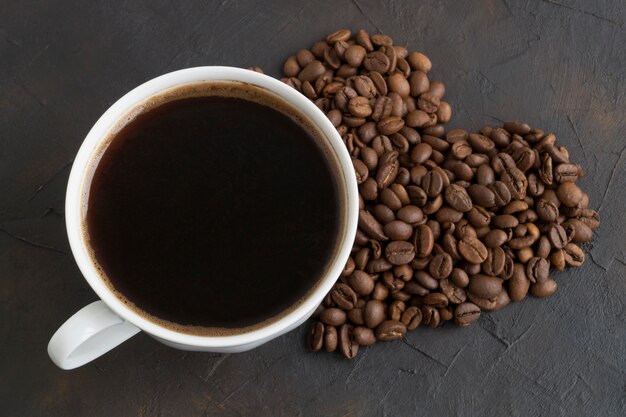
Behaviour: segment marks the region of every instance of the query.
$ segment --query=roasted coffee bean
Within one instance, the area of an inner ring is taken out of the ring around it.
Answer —
[[[465,140],[461,140],[453,143],[451,147],[451,155],[458,160],[462,160],[469,156],[472,152],[472,148]]]
[[[450,144],[446,141],[440,138],[424,134],[422,137],[422,142],[431,145],[432,149],[443,153],[447,152],[450,148]]]
[[[384,233],[382,225],[377,221],[375,217],[365,210],[359,210],[359,218],[358,225],[360,229],[370,237],[377,240],[387,240],[388,238]]]
[[[411,262],[415,256],[415,248],[412,243],[404,241],[391,241],[387,246],[385,250],[385,254],[386,258],[391,264],[395,265],[399,265],[406,264]]]
[[[535,203],[535,211],[540,219],[546,222],[551,223],[556,222],[559,215],[559,208],[553,202],[548,200],[544,198],[539,198]]]
[[[416,228],[413,239],[413,244],[415,248],[416,252],[416,256],[422,258],[430,255],[432,251],[434,244],[434,236],[432,230],[429,226],[425,225],[421,225]]]
[[[463,327],[467,326],[479,319],[480,315],[480,308],[476,304],[469,302],[465,302],[456,306],[454,312],[454,320],[456,325]]]
[[[322,347],[324,343],[324,326],[320,321],[315,321],[312,325],[308,334],[307,341],[307,346],[309,350],[314,351],[319,351]]]
[[[350,359],[354,358],[357,354],[359,345],[354,339],[353,332],[353,327],[348,324],[344,324],[339,328],[338,343],[339,348],[341,352],[345,358]]]
[[[553,185],[553,168],[552,159],[549,154],[545,153],[542,157],[542,164],[540,169],[538,172],[539,177],[544,184],[549,185]]]
[[[495,182],[487,186],[494,194],[495,205],[498,207],[502,207],[507,205],[511,200],[511,194],[508,187],[504,183],[500,181],[495,181]]]
[[[372,208],[372,212],[373,216],[382,224],[386,224],[396,219],[394,212],[389,207],[382,204],[378,204]],[[394,239],[397,240],[399,239]]]
[[[375,300],[380,300],[378,301],[385,300],[389,295],[389,291],[387,287],[382,283],[381,282],[377,282],[374,287],[374,289],[371,295],[370,294],[370,299]]]
[[[582,209],[580,213],[580,217],[577,218],[593,230],[598,227],[600,223],[599,214],[595,210],[587,209]]]
[[[341,274],[342,277],[345,277],[351,275],[355,268],[355,264],[354,259],[350,257],[347,261]]]
[[[359,45],[353,45],[348,47],[343,56],[344,60],[352,67],[359,67],[362,63],[367,53],[367,51],[363,46]]]
[[[367,302],[364,309],[363,315],[366,326],[373,329],[377,327],[381,323],[382,323],[386,316],[385,311],[386,307],[381,301],[373,299]]]
[[[490,298],[483,298],[474,294],[470,292],[467,292],[467,296],[470,301],[475,304],[482,309],[487,311],[491,311],[497,306],[497,302],[498,296]]]
[[[371,276],[367,273],[363,271],[359,270],[355,270],[352,275],[348,279],[348,283],[355,293],[362,295],[367,295],[371,294],[374,288],[375,283]]]
[[[523,172],[525,172],[531,168],[534,164],[535,160],[535,154],[532,149],[524,146],[516,149],[511,155],[512,159],[515,161],[517,168]]]
[[[409,170],[405,167],[401,166],[396,177],[396,178],[395,182],[403,186],[408,195],[408,191],[406,189],[406,188],[410,183],[411,180]],[[409,201],[411,198],[409,195]]]
[[[415,273],[415,279],[418,284],[425,288],[429,290],[433,290],[437,288],[439,284],[437,280],[431,276],[425,271],[421,270],[417,270]]]
[[[426,92],[421,94],[417,100],[418,108],[430,114],[434,113],[437,111],[440,104],[440,97],[430,92]],[[431,87],[432,89],[432,82]]]
[[[460,240],[458,245],[458,249],[461,255],[465,259],[469,262],[473,264],[480,264],[486,260],[488,254],[487,249],[483,243],[476,238],[472,237],[465,237]]]
[[[460,268],[453,268],[449,278],[453,284],[454,283],[457,286],[463,288],[467,287],[469,283],[469,279],[468,275],[466,271]]]
[[[392,183],[395,179],[397,175],[399,167],[398,156],[399,155],[397,151],[393,151],[384,154],[380,159],[378,165],[379,165],[377,174],[376,175],[376,182],[380,190],[386,187]]]
[[[389,188],[383,188],[380,193],[380,201],[391,209],[395,211],[399,210],[402,206],[402,202],[398,196]]]
[[[374,48],[371,42],[370,38],[368,34],[365,30],[361,29],[356,33],[355,38],[355,40],[357,44],[363,46],[366,50],[366,51],[370,52],[374,50]]]
[[[410,95],[413,97],[417,97],[429,90],[430,84],[427,74],[425,72],[417,70],[411,73],[408,80],[410,89]]]
[[[530,126],[528,124],[520,122],[514,121],[510,121],[512,122],[506,122],[503,124],[503,128],[512,134],[524,135],[528,134],[531,130]]]
[[[392,302],[388,309],[388,316],[391,320],[395,320],[399,321],[403,312],[404,312],[406,308],[406,304],[402,301],[397,301],[397,300],[393,302]]]
[[[353,289],[348,285],[344,283],[338,282],[335,286],[331,292],[331,297],[334,303],[339,307],[345,310],[350,310],[354,308],[357,302],[357,296]]]
[[[454,316],[453,310],[452,306],[448,306],[444,308],[438,308],[439,314],[440,314],[440,318],[442,322],[452,320]]]
[[[396,93],[403,97],[408,97],[410,93],[410,86],[409,82],[403,75],[399,73],[391,74],[387,79],[387,84],[388,90]]]
[[[397,218],[402,221],[410,225],[417,225],[423,223],[424,217],[422,210],[418,207],[414,205],[409,204],[401,208],[396,214]]]
[[[512,276],[508,282],[508,290],[509,296],[512,301],[519,301],[523,299],[528,292],[530,285],[530,280],[527,278],[525,266],[519,263],[515,263]]]
[[[313,81],[323,74],[326,70],[324,66],[321,62],[317,60],[313,60],[306,65],[298,74],[298,78],[301,82],[308,81]]]
[[[514,228],[519,225],[519,221],[516,217],[509,214],[502,214],[493,217],[491,224],[495,227],[503,229],[509,229]]]
[[[566,265],[565,260],[565,256],[564,250],[560,249],[553,252],[550,256],[550,265],[558,271],[562,271],[565,267]]]
[[[523,199],[526,195],[528,181],[526,177],[523,172],[516,167],[505,170],[501,175],[501,180],[506,186],[510,192],[511,197],[515,199]]]
[[[470,282],[467,288],[468,292],[482,298],[489,298],[496,297],[500,292],[502,288],[503,280],[497,277],[479,274],[470,277]]]
[[[487,153],[494,149],[495,145],[493,141],[487,137],[479,134],[470,133],[467,140],[470,145],[475,152],[483,153]]]
[[[432,64],[428,57],[423,54],[419,52],[414,52],[408,55],[407,60],[411,66],[412,69],[416,71],[422,71],[427,74],[432,68]]]
[[[533,251],[531,247],[526,247],[517,251],[517,260],[523,263],[527,263],[532,257],[533,259]]]
[[[471,210],[473,206],[472,201],[465,188],[462,187],[456,184],[452,184],[446,189],[445,198],[447,203],[452,207],[460,212],[467,212]]]
[[[297,59],[296,56],[290,56],[285,62],[283,66],[283,73],[284,73],[286,77],[296,77],[301,69]]]
[[[488,275],[495,276],[499,276],[503,273],[505,266],[506,261],[506,257],[505,253],[503,249],[499,247],[496,247],[492,249],[488,249],[488,254],[487,258],[481,265],[484,272]]]
[[[463,217],[463,213],[454,209],[450,207],[441,207],[435,214],[435,220],[442,224],[459,222]]]
[[[580,247],[573,243],[569,243],[563,248],[563,252],[565,263],[570,266],[579,267],[584,263],[585,257],[583,250]]]
[[[409,205],[411,201],[407,191],[405,187],[400,184],[399,185],[397,182],[390,185],[388,189],[392,190],[397,197],[401,202],[403,207],[404,206]]]
[[[339,326],[346,322],[346,313],[342,310],[338,308],[328,308],[323,311],[319,316],[319,320],[326,325]]]
[[[560,184],[557,190],[557,196],[559,200],[563,204],[568,207],[573,207],[577,206],[580,202],[582,198],[582,192],[576,184],[572,182],[565,182]]]
[[[429,92],[433,94],[439,98],[443,98],[445,94],[445,86],[442,82],[437,80],[433,80],[430,85]]]
[[[369,171],[367,167],[361,160],[352,158],[352,161],[354,168],[358,184],[362,184],[368,177],[369,175]]]
[[[495,299],[495,305],[489,310],[487,311],[496,311],[505,307],[509,304],[510,304],[510,298],[507,291],[504,289],[502,289]]]
[[[324,333],[324,348],[326,352],[333,352],[336,350],[338,343],[338,336],[336,328],[332,326],[325,326]]]
[[[332,45],[337,42],[342,41],[348,41],[350,38],[351,34],[350,30],[346,29],[342,29],[328,35],[326,39],[327,43],[331,45]]]
[[[571,237],[571,241],[575,243],[588,242],[592,239],[593,232],[589,226],[580,220],[574,218],[570,218],[561,224],[566,231],[567,235]]]
[[[376,341],[376,337],[374,331],[368,327],[358,326],[353,329],[353,339],[358,345],[367,346],[374,344]]]
[[[395,266],[393,272],[394,276],[401,279],[406,282],[411,280],[413,276],[413,271],[412,267],[408,264],[404,264],[404,265]]]
[[[448,279],[444,279],[439,282],[439,286],[443,294],[446,296],[450,303],[457,304],[463,303],[466,299],[466,294],[464,290],[460,287],[449,281]]]
[[[440,308],[445,308],[448,304],[448,297],[444,294],[439,292],[435,292],[427,295],[423,298],[423,304],[429,306]]]
[[[431,170],[426,174],[422,180],[422,187],[428,196],[432,198],[437,196],[441,194],[443,187],[444,181],[440,173],[434,170]]]
[[[388,223],[384,226],[384,232],[390,239],[398,241],[408,240],[413,233],[413,229],[411,225],[399,220],[395,220]]]
[[[494,192],[486,186],[478,184],[473,184],[468,187],[467,191],[472,200],[473,204],[483,207],[492,207],[496,205]]]
[[[530,196],[535,197],[541,196],[545,190],[545,186],[543,182],[539,179],[535,173],[530,173],[528,176],[528,186],[527,191]]]
[[[370,71],[374,71],[378,72],[382,74],[387,72],[389,69],[391,64],[388,57],[382,52],[378,51],[374,51],[367,54],[363,60],[363,65],[366,70]]]
[[[530,294],[535,297],[539,298],[543,298],[548,297],[555,293],[557,289],[557,283],[551,278],[549,278],[545,281],[540,283],[530,284]]]
[[[477,184],[481,185],[488,186],[494,183],[495,179],[495,173],[493,169],[487,164],[482,164],[477,168],[476,175]]]
[[[481,227],[488,226],[491,221],[491,217],[488,211],[484,208],[480,206],[473,206],[473,208],[468,212],[467,217],[471,224],[475,227]]]
[[[553,176],[555,181],[559,183],[572,182],[576,182],[579,177],[579,168],[576,164],[570,163],[560,163],[555,166],[553,170]]]
[[[389,341],[398,340],[402,338],[406,332],[406,326],[399,321],[395,320],[386,320],[379,325],[376,329],[375,335],[378,340],[385,341]]]
[[[378,194],[378,187],[375,179],[370,177],[364,181],[359,187],[359,191],[364,200],[369,201],[373,201],[377,198]]]
[[[454,235],[446,232],[442,239],[441,246],[444,251],[449,254],[454,261],[459,261],[463,258],[458,251],[458,242]]]
[[[452,114],[452,109],[449,103],[441,100],[438,108],[436,112],[437,120],[440,123],[447,123],[451,120]]]
[[[439,326],[440,322],[440,315],[438,309],[434,307],[430,306],[421,306],[422,316],[422,322],[423,324],[432,328]]]
[[[526,275],[530,282],[535,283],[541,283],[548,279],[549,275],[549,265],[545,258],[538,257],[534,257],[529,260],[526,266]]]
[[[548,236],[554,248],[561,249],[568,243],[568,237],[566,232],[564,228],[560,225],[556,224],[549,229]]]
[[[420,309],[415,306],[411,306],[406,309],[402,314],[400,321],[408,330],[413,330],[417,328],[420,324],[422,320],[422,313]]]
[[[354,117],[364,118],[372,114],[372,109],[369,103],[369,98],[358,96],[351,99],[348,104],[348,110]]]
[[[404,125],[404,121],[402,118],[395,116],[390,116],[385,118],[384,118],[377,123],[377,128],[380,133],[384,135],[389,135],[397,132],[401,130]]]
[[[453,261],[450,255],[446,253],[442,253],[434,256],[431,260],[429,264],[428,270],[431,276],[436,279],[440,280],[445,279],[449,276],[452,271],[453,267]]]
[[[550,240],[545,236],[541,236],[538,242],[537,247],[535,251],[535,255],[547,259],[549,255],[552,248],[551,245]]]

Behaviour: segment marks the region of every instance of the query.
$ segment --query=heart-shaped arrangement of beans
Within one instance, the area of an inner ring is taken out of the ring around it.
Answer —
[[[391,37],[359,30],[353,37],[349,30],[340,30],[285,60],[283,81],[304,94],[324,112],[339,132],[353,160],[360,193],[358,230],[352,252],[340,278],[319,307],[307,338],[311,350],[339,351],[347,358],[354,358],[361,346],[400,339],[420,325],[437,327],[449,320],[462,327],[477,321],[482,311],[495,311],[530,294],[535,297],[547,297],[555,293],[558,284],[550,275],[550,269],[562,270],[569,266],[581,266],[586,256],[578,244],[590,241],[600,219],[597,212],[588,208],[589,198],[575,183],[585,173],[580,166],[570,161],[568,150],[557,144],[555,135],[519,122],[504,123],[503,127],[484,127],[477,134],[458,129],[446,132],[444,126],[451,118],[451,106],[443,100],[446,89],[441,81],[430,80],[431,61],[424,55],[393,44]]]

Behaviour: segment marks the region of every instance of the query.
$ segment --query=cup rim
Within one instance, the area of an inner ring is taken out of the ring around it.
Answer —
[[[152,335],[174,343],[195,347],[229,347],[269,340],[285,332],[298,323],[318,306],[339,277],[349,256],[356,231],[358,218],[358,188],[351,159],[336,129],[321,110],[298,91],[278,80],[263,74],[239,68],[223,66],[202,66],[182,69],[161,75],[142,84],[128,92],[107,109],[93,126],[82,143],[73,163],[67,187],[65,207],[66,226],[71,250],[78,266],[86,280],[100,298],[119,316]],[[347,223],[344,229],[343,240],[332,265],[318,283],[317,288],[297,307],[279,319],[259,328],[241,334],[218,336],[205,336],[182,333],[164,327],[142,316],[128,307],[114,295],[98,273],[89,255],[82,235],[81,220],[81,195],[87,171],[94,153],[110,128],[132,107],[165,90],[182,85],[201,81],[230,81],[247,83],[267,89],[303,112],[328,140],[338,160],[347,196],[346,207]]]

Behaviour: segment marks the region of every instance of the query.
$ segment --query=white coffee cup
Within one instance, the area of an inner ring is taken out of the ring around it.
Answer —
[[[66,222],[69,241],[72,252],[83,275],[100,299],[80,310],[66,321],[51,338],[48,347],[49,356],[58,367],[65,369],[72,369],[86,364],[120,344],[142,330],[164,344],[183,350],[220,352],[242,352],[256,347],[297,327],[311,315],[339,276],[349,256],[356,231],[358,216],[358,188],[351,159],[338,133],[323,113],[310,101],[294,89],[271,77],[244,69],[214,66],[189,68],[169,73],[150,80],[129,92],[112,105],[100,118],[87,135],[74,161],[70,175],[66,197]],[[114,295],[98,273],[89,255],[85,238],[82,206],[85,181],[90,181],[90,161],[111,128],[133,107],[166,90],[188,84],[204,81],[233,81],[255,85],[270,91],[300,110],[319,130],[333,149],[340,166],[340,179],[344,184],[347,218],[347,223],[343,229],[337,254],[316,288],[299,306],[285,315],[263,327],[244,333],[227,336],[201,336],[182,333],[166,328],[149,320],[132,310]]]

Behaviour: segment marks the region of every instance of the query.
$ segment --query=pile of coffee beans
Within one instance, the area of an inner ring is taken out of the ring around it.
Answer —
[[[557,144],[555,135],[519,122],[504,123],[503,127],[485,127],[477,133],[457,129],[446,132],[443,125],[451,119],[451,106],[443,100],[445,89],[443,82],[430,79],[431,61],[424,55],[393,44],[391,37],[359,30],[353,37],[349,30],[340,30],[285,60],[283,81],[313,101],[337,128],[352,158],[360,193],[358,230],[352,252],[339,280],[315,313],[307,345],[312,350],[340,351],[346,358],[354,358],[360,346],[399,339],[420,325],[436,327],[449,320],[462,327],[477,321],[482,311],[495,311],[530,294],[536,297],[550,297],[558,288],[549,271],[582,265],[586,257],[579,244],[589,242],[599,222],[598,212],[588,208],[589,198],[575,183],[585,173],[580,166],[570,161],[568,150]]]

